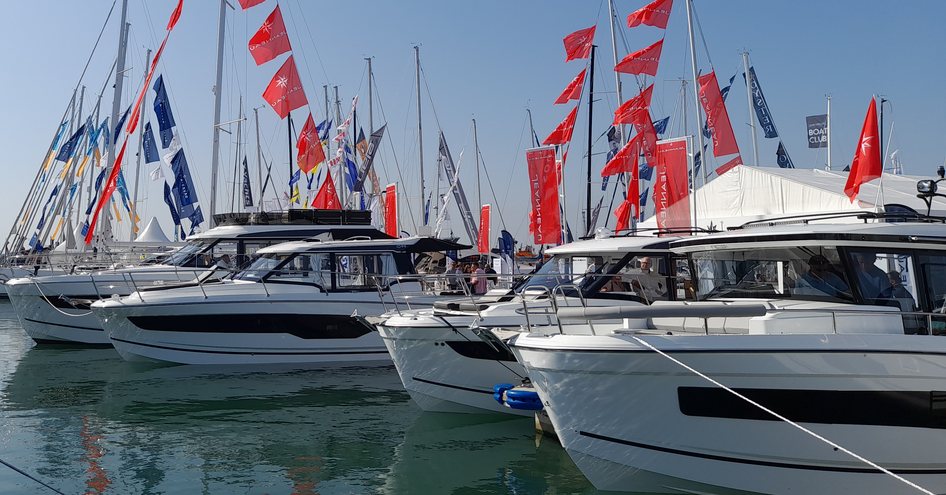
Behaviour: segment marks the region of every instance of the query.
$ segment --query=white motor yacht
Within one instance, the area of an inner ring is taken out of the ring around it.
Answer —
[[[492,339],[483,330],[488,329],[500,338],[506,338],[531,326],[558,333],[561,329],[551,308],[583,305],[599,306],[619,303],[645,305],[657,300],[673,300],[686,297],[682,279],[678,290],[676,282],[677,262],[669,256],[668,244],[673,237],[650,235],[609,237],[579,241],[546,250],[553,257],[512,290],[494,290],[482,297],[438,301],[433,307],[420,310],[390,312],[377,327],[393,359],[405,388],[420,407],[427,411],[483,413],[488,411],[532,415],[534,411],[506,407],[494,398],[494,384],[520,384],[528,375],[503,343]],[[596,322],[597,329],[623,328],[624,321],[617,319],[610,322]]]
[[[467,248],[455,243],[431,238],[413,237],[396,239],[290,242],[258,250],[256,259],[232,277],[215,284],[198,283],[187,287],[142,289],[127,297],[102,300],[92,304],[92,310],[102,321],[110,340],[124,359],[190,364],[390,365],[390,357],[370,320],[399,304],[431,305],[437,296],[425,293],[422,283],[414,273],[413,257],[419,253]]]
[[[32,339],[40,344],[54,344],[111,345],[101,326],[99,319],[92,314],[89,307],[92,302],[104,298],[126,296],[141,288],[190,283],[198,276],[215,279],[240,266],[260,248],[283,242],[323,235],[329,238],[346,238],[355,236],[388,237],[372,227],[363,225],[331,225],[284,223],[223,225],[188,238],[184,246],[171,254],[146,260],[137,265],[126,265],[106,270],[84,271],[61,275],[17,278],[5,282],[8,293],[23,328]]]
[[[559,318],[646,318],[646,326],[612,331],[519,334],[511,341],[512,349],[527,371],[566,450],[597,489],[657,493],[830,493],[887,494],[946,493],[946,225],[939,223],[886,223],[865,217],[865,223],[830,224],[814,222],[738,229],[730,232],[675,241],[670,250],[690,257],[700,303],[672,302],[640,307],[559,309]]]

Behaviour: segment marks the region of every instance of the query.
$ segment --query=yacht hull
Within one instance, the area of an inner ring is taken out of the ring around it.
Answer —
[[[661,335],[543,336],[532,334],[516,337],[512,347],[543,400],[563,445],[581,470],[598,489],[662,493],[722,492],[803,493],[917,493],[916,489],[752,405],[671,359],[675,359],[795,422],[802,427],[853,452],[934,493],[946,493],[946,415],[940,405],[946,386],[946,342],[941,337],[913,335]],[[666,354],[659,354],[637,340],[639,338]]]

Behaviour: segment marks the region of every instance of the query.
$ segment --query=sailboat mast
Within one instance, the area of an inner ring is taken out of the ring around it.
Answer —
[[[591,45],[590,62],[589,86],[588,109],[588,126],[587,149],[587,166],[586,189],[586,213],[585,232],[589,234],[592,227],[591,223],[592,211],[592,153],[593,131],[592,126],[593,122],[594,80],[594,69],[596,45]]]
[[[114,127],[118,122],[120,110],[125,67],[127,35],[128,27],[126,21],[128,0],[122,0],[122,6],[119,33],[119,46],[116,64],[114,89],[111,116],[109,126]],[[108,156],[107,169],[109,173],[114,164],[115,154],[115,144],[117,144],[117,136],[112,136],[112,143],[107,143]]]
[[[212,150],[211,179],[211,193],[209,227],[213,228],[215,224],[217,182],[219,163],[220,133],[220,122],[222,95],[223,62],[226,19],[226,0],[221,0],[220,4],[218,24],[218,37],[215,84],[213,88],[214,98],[214,116]]]
[[[369,135],[374,132],[373,121],[373,82],[372,59],[371,57],[366,57],[368,68],[368,98],[369,120]]]
[[[344,164],[339,163],[338,170],[338,179],[336,182],[336,189],[340,195],[340,204],[345,205],[345,183],[344,179],[345,167],[347,167],[347,162]],[[335,104],[336,108],[337,122],[341,122],[340,105],[338,86],[334,86]],[[338,143],[338,149],[343,149],[345,142],[344,140]],[[347,160],[347,156],[346,158],[343,151],[343,157]]]
[[[695,107],[697,119],[696,133],[698,144],[698,150],[693,153],[694,159],[698,152],[701,157],[701,167],[703,182],[705,186],[707,176],[706,172],[707,164],[707,158],[701,154],[704,148],[703,134],[701,129],[702,125],[701,118],[699,88],[694,37],[692,4],[692,0],[686,0],[687,12],[688,31],[690,48],[692,77],[693,78]],[[694,222],[695,216],[696,205],[694,202]],[[695,192],[696,186],[694,181],[693,186]]]
[[[530,132],[531,134],[530,139],[534,144],[535,147],[539,147],[541,145],[538,141],[537,136],[535,132],[533,120],[531,112],[531,109],[527,107],[526,109],[528,116],[530,128]]]
[[[754,107],[752,91],[749,74],[750,65],[748,52],[743,51],[742,55],[744,68],[744,72],[747,83],[746,85],[749,117],[749,122],[752,140],[754,160],[753,165],[757,167],[759,166],[759,158],[757,134],[754,115]]]
[[[236,140],[236,152],[234,155],[234,167],[233,182],[231,190],[231,204],[230,211],[231,213],[236,212],[236,199],[238,191],[238,185],[241,181],[240,164],[241,149],[242,127],[243,116],[242,111],[242,95],[239,96],[238,113]]]
[[[474,146],[475,162],[477,182],[477,204],[482,208],[481,188],[480,169],[478,141],[476,121],[474,117],[472,120],[473,128]],[[439,186],[439,180],[438,183]]]
[[[134,241],[135,235],[135,226],[138,224],[136,220],[138,207],[138,195],[143,142],[143,132],[145,116],[145,112],[141,112],[138,125],[138,151],[136,160],[135,179],[130,216],[130,226],[129,241]],[[149,48],[146,53],[146,60],[144,70],[147,71],[150,66],[151,52]],[[143,107],[146,107],[147,94],[144,94],[142,103]]]
[[[830,119],[831,109],[831,96],[827,94],[827,107],[826,122],[827,144],[827,170],[830,171],[831,169],[831,128],[830,124],[831,118]]]
[[[258,113],[259,107],[254,107],[254,114],[257,149],[257,162],[259,190],[259,204],[258,209],[261,213],[263,210],[263,190],[262,161]]]
[[[423,152],[422,117],[421,106],[421,91],[420,70],[419,45],[414,45],[415,55],[415,70],[417,89],[418,136],[418,147],[419,161],[420,183],[420,213],[422,225],[426,226],[427,222],[424,214],[425,208],[425,188],[424,175]]]

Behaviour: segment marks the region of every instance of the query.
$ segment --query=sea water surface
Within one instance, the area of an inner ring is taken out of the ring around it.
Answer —
[[[341,494],[358,493],[533,494],[596,493],[557,442],[534,435],[532,420],[498,415],[465,415],[421,412],[403,389],[394,368],[307,370],[272,369],[260,370],[191,366],[155,366],[124,362],[113,349],[36,348],[20,326],[9,302],[0,300],[0,494],[10,494],[152,494]]]

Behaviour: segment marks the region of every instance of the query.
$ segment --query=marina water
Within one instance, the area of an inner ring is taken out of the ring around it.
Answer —
[[[531,419],[490,415],[463,415],[424,413],[408,398],[394,368],[306,370],[276,369],[255,370],[192,366],[156,366],[124,362],[113,349],[35,347],[19,325],[10,303],[0,300],[0,461],[0,494],[51,494],[39,481],[63,493],[114,494],[268,494],[445,493],[487,494],[596,493],[557,442],[534,437]]]

